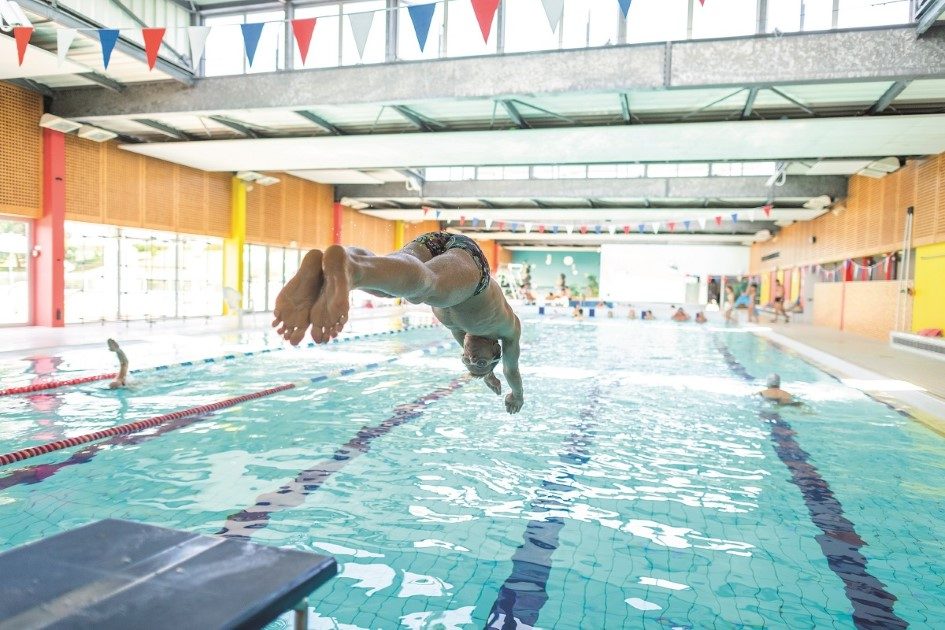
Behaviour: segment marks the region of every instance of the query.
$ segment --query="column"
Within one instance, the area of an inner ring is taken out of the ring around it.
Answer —
[[[40,326],[64,327],[64,253],[65,177],[65,139],[63,133],[43,128],[43,216],[33,222],[33,235],[34,251],[32,280],[31,284],[33,324]]]
[[[245,182],[233,176],[231,183],[231,225],[229,237],[224,240],[224,269],[223,286],[232,289],[241,294],[244,289],[244,248],[246,232],[246,198],[247,190]],[[229,306],[225,300],[222,308],[224,316],[230,312]]]
[[[342,243],[343,204],[337,202],[333,204],[332,227],[332,244],[339,245],[343,244]]]
[[[396,220],[394,228],[394,245],[393,250],[397,251],[404,247],[405,235],[405,224],[403,220]]]

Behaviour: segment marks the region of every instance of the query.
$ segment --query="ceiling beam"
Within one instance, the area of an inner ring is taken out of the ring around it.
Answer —
[[[945,0],[933,0],[926,5],[921,14],[917,16],[916,34],[921,36],[925,34],[945,12]]]
[[[816,115],[814,111],[804,104],[800,102],[794,98],[786,94],[782,91],[774,87],[770,87],[769,89],[776,94],[782,98],[793,104],[802,110],[811,115]]]
[[[412,124],[419,130],[425,132],[431,132],[436,131],[435,127],[444,127],[439,123],[437,123],[403,105],[388,105]]]
[[[60,3],[49,4],[41,0],[17,0],[21,8],[42,18],[51,21],[64,28],[87,29],[99,29],[105,26]],[[194,72],[184,65],[175,63],[158,55],[155,68],[179,82],[189,86],[194,84],[195,80]],[[125,37],[119,36],[115,49],[145,64],[147,63],[147,55],[143,46]]]
[[[521,114],[511,100],[500,100],[499,102],[505,109],[509,117],[518,128],[523,129],[527,129],[531,127]]]
[[[152,25],[148,24],[142,19],[132,10],[128,7],[120,0],[109,0],[111,4],[118,8],[119,10],[136,23],[143,28],[148,28]],[[180,62],[186,64],[187,60],[175,49],[170,45],[163,41],[162,40],[161,45],[171,52]]]
[[[628,124],[632,124],[632,116],[629,101],[628,95],[625,93],[620,93],[619,97],[621,108],[621,112],[624,123]]]
[[[867,112],[870,115],[875,115],[881,113],[887,109],[892,103],[908,86],[911,81],[897,81],[892,84]]]
[[[107,76],[95,71],[81,72],[77,75],[100,86],[117,93],[123,92],[125,88],[125,85]]]
[[[249,138],[258,138],[263,137],[256,130],[241,122],[225,116],[219,115],[211,115],[207,117]]]
[[[295,113],[320,127],[333,135],[346,135],[346,132],[322,117],[308,110],[296,110]]]
[[[55,93],[51,88],[32,79],[26,78],[14,78],[10,79],[5,79],[6,82],[16,85],[30,91],[38,93],[46,97],[54,98]]]
[[[756,87],[750,87],[741,115],[741,119],[746,120],[751,116],[752,110],[760,88]]]
[[[198,136],[196,136],[187,132],[153,119],[139,118],[134,120],[136,123],[150,127],[176,139],[186,141],[199,140]]]

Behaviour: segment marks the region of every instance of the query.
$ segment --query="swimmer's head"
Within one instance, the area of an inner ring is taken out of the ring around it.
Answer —
[[[466,334],[464,342],[462,361],[471,375],[477,378],[482,378],[490,374],[501,359],[501,347],[498,340]]]
[[[108,340],[107,338],[107,345],[109,350],[115,352],[113,351],[118,351],[119,347],[117,343],[114,339],[109,338]]]
[[[780,376],[774,373],[769,375],[767,379],[767,388],[780,388],[781,382]]]

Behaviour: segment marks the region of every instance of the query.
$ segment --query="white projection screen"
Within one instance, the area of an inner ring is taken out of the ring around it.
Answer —
[[[685,245],[642,244],[638,245],[606,245],[601,245],[601,264],[600,293],[603,298],[622,302],[659,303],[682,303],[691,302],[691,290],[687,297],[687,285],[693,282],[692,276],[699,276],[701,284],[705,284],[707,275],[743,275],[748,273],[750,258],[750,248],[745,246]]]

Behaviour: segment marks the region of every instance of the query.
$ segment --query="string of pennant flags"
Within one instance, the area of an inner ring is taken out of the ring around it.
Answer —
[[[57,56],[60,67],[64,62],[78,31],[96,33],[101,47],[104,68],[108,68],[112,53],[122,31],[140,31],[143,40],[149,69],[153,70],[167,29],[161,26],[130,29],[104,28],[56,28]],[[246,57],[251,67],[264,27],[269,24],[291,24],[292,33],[303,63],[305,63],[318,19],[314,17],[240,24]],[[436,0],[406,6],[421,52],[425,49],[436,6],[450,0]],[[359,57],[363,56],[376,13],[391,10],[383,9],[347,14]],[[496,14],[501,0],[468,0],[472,7],[484,41],[488,41]],[[201,61],[212,26],[188,26],[184,27],[172,27],[173,30],[186,29],[191,56],[191,65],[195,70]],[[34,31],[34,26],[21,25],[13,27],[19,65],[23,64],[30,39]],[[551,31],[556,31],[563,18],[564,0],[541,0]],[[624,17],[628,15],[632,0],[616,0]],[[215,28],[225,28],[233,25],[220,25]],[[699,0],[701,6],[706,0]]]
[[[619,226],[613,223],[601,224],[562,224],[527,222],[512,222],[460,215],[456,219],[456,211],[450,211],[450,216],[444,216],[443,210],[424,206],[422,210],[424,217],[428,217],[431,212],[436,220],[445,220],[448,224],[455,220],[462,227],[469,225],[474,228],[483,226],[487,229],[495,228],[499,231],[517,232],[521,230],[528,234],[533,230],[543,234],[547,232],[557,234],[562,231],[570,235],[577,229],[580,234],[594,233],[599,235],[606,231],[613,236],[619,228],[625,234],[629,234],[633,231],[643,235],[649,232],[657,235],[662,231],[673,233],[680,229],[687,233],[696,223],[703,231],[708,223],[707,217],[642,222],[635,224],[624,224]],[[752,222],[759,218],[755,210],[750,210],[746,216],[737,212],[731,213],[727,216],[717,214],[713,219],[717,227],[720,227],[729,220],[733,227],[738,223],[740,216]],[[766,204],[758,209],[766,218],[770,218],[773,205]]]
[[[862,264],[853,259],[846,259],[828,267],[818,264],[800,266],[799,270],[803,273],[812,273],[817,274],[820,280],[835,281],[848,277],[848,274],[872,277],[874,270],[881,269],[886,279],[890,279],[893,271],[893,265],[896,260],[896,253],[885,253],[881,259],[871,264]]]

